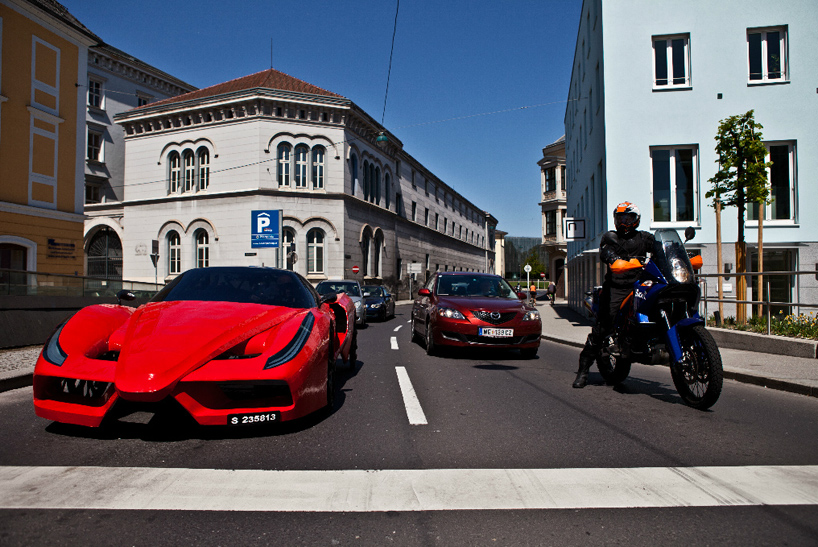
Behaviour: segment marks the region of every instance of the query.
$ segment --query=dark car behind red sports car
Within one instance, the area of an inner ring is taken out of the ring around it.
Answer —
[[[414,339],[423,338],[427,353],[432,354],[439,346],[468,347],[486,347],[518,349],[524,358],[532,358],[536,356],[540,343],[542,325],[539,313],[534,307],[528,306],[504,279],[496,275],[480,273],[454,272],[437,272],[429,281],[424,288],[420,289],[413,305],[412,316],[412,335]]]
[[[96,427],[120,404],[135,409],[152,409],[158,403],[175,399],[200,425],[237,425],[291,420],[333,404],[336,359],[355,364],[356,353],[355,309],[347,295],[321,297],[302,276],[285,270],[243,267],[215,267],[189,270],[172,281],[148,303],[136,309],[120,305],[95,305],[84,308],[57,329],[47,342],[35,366],[33,388],[36,415],[59,422]]]

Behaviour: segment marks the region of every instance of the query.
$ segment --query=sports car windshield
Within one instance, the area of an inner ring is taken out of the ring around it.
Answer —
[[[499,277],[491,276],[462,274],[464,275],[444,275],[439,277],[437,284],[437,295],[444,296],[487,297],[492,297],[512,299],[518,299],[517,295],[506,281]]]
[[[360,289],[358,284],[354,282],[333,282],[329,281],[319,283],[316,289],[320,294],[338,293],[343,292],[351,296],[356,296],[360,297],[361,295]]]
[[[296,308],[305,308],[316,307],[315,299],[295,275],[287,271],[263,268],[229,268],[203,268],[190,270],[181,275],[154,296],[151,302],[172,301],[216,301],[258,304]]]

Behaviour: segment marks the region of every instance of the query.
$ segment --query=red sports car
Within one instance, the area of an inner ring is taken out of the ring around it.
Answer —
[[[524,358],[535,358],[539,347],[542,331],[542,325],[539,313],[535,308],[524,303],[525,293],[516,293],[502,277],[490,274],[459,272],[437,272],[429,281],[425,287],[419,290],[412,309],[412,335],[414,339],[424,338],[427,353],[431,354],[440,346],[473,347],[489,347],[518,349]]]
[[[217,267],[189,270],[170,282],[148,303],[136,309],[121,305],[92,305],[81,310],[56,330],[44,346],[35,368],[33,386],[36,415],[59,422],[98,427],[119,403],[130,409],[152,409],[154,404],[173,398],[201,425],[236,425],[292,420],[333,404],[333,382],[337,358],[354,365],[357,355],[354,305],[346,295],[319,295],[303,277],[290,271],[267,268],[235,267]],[[131,301],[134,296],[123,290],[117,297]]]

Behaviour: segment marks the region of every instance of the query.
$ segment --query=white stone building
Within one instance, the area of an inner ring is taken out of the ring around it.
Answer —
[[[565,138],[563,137],[543,148],[543,157],[537,162],[540,168],[541,182],[542,244],[549,257],[549,281],[556,284],[556,296],[561,298],[565,296],[566,288],[564,272],[567,247],[564,231],[564,220],[566,216],[566,195]]]
[[[403,149],[400,141],[348,99],[272,69],[147,105],[114,117],[126,133],[126,172],[121,214],[124,279],[165,281],[190,268],[220,265],[276,265],[277,255],[275,249],[251,247],[251,211],[281,210],[283,216],[281,265],[297,271],[315,283],[328,278],[357,278],[363,283],[382,283],[405,299],[408,295],[407,263],[422,263],[421,282],[434,270],[494,271],[494,219],[434,176]],[[159,241],[159,259],[155,270],[150,257],[153,240]]]
[[[694,227],[698,234],[690,246],[699,248],[704,258],[704,273],[716,273],[715,215],[705,194],[718,167],[714,141],[720,120],[754,109],[756,121],[763,125],[763,139],[774,165],[768,173],[774,202],[767,207],[764,224],[764,271],[815,270],[818,264],[818,216],[811,214],[811,205],[818,202],[818,146],[816,92],[818,25],[818,4],[811,0],[772,2],[765,0],[692,0],[682,3],[665,0],[635,0],[628,2],[584,0],[565,115],[567,170],[567,215],[585,220],[587,239],[568,243],[569,303],[580,309],[584,290],[600,282],[603,272],[597,254],[601,235],[611,227],[611,213],[617,202],[634,201],[642,211],[641,229]],[[813,275],[773,277],[772,297],[775,301],[818,303],[818,282]],[[734,243],[737,238],[736,208],[727,208],[722,215],[723,261],[734,268]],[[749,269],[755,267],[757,222],[752,212],[745,224]],[[751,299],[754,289],[737,296],[734,277],[726,281],[726,297]],[[708,284],[708,296],[716,296],[716,285],[712,278]]]

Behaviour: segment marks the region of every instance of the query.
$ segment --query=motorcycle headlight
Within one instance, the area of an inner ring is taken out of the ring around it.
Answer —
[[[530,310],[532,311],[527,311],[523,319],[523,321],[535,321],[540,320],[540,316],[539,312],[535,310]]]
[[[677,258],[673,258],[671,261],[671,267],[672,273],[674,277],[678,282],[682,283],[686,283],[690,281],[691,276],[690,272],[686,266],[683,261]]]
[[[464,315],[459,311],[455,309],[447,308],[438,308],[438,315],[442,317],[453,319],[465,319]]]

